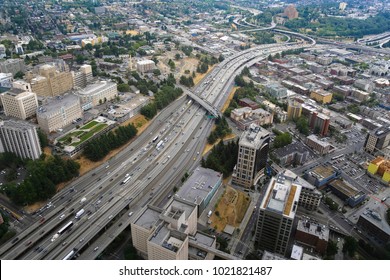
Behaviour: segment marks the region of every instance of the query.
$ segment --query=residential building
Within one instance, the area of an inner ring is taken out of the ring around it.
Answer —
[[[363,102],[368,100],[370,97],[370,93],[369,93],[365,91],[354,89],[352,89],[351,94],[352,97],[359,102]]]
[[[46,64],[39,67],[39,75],[35,75],[30,72],[26,74],[26,79],[31,85],[32,91],[35,92],[39,96],[48,97],[52,97],[64,94],[65,92],[70,91],[73,87],[73,80],[71,72],[63,72],[57,71],[55,66]]]
[[[11,88],[10,90],[1,94],[0,96],[4,109],[4,114],[7,116],[11,116],[20,119],[24,120],[31,117],[35,115],[38,104],[36,93],[16,88]]]
[[[102,81],[89,85],[85,88],[80,90],[75,93],[80,99],[81,104],[83,109],[86,110],[112,99],[117,95],[117,87],[116,83],[107,81]]]
[[[305,246],[311,247],[313,249],[317,252],[325,255],[329,239],[329,234],[330,232],[329,227],[306,219],[300,219],[298,222],[295,237],[295,241]]]
[[[214,195],[222,183],[222,174],[211,169],[200,167],[198,167],[187,179],[183,185],[176,194],[176,198],[177,197],[181,198],[186,201],[190,201],[194,203],[198,206],[198,217],[203,212],[208,205],[211,199]]]
[[[369,93],[372,93],[374,88],[374,84],[369,80],[361,79],[359,79],[354,82],[354,87],[355,87],[361,90],[365,91]]]
[[[307,160],[309,156],[309,152],[305,146],[300,142],[294,142],[284,147],[280,148],[275,151],[276,156],[280,161],[279,165],[285,166],[294,165],[298,165],[303,164]]]
[[[389,146],[390,140],[390,128],[386,127],[381,127],[367,134],[364,146],[364,148],[366,152],[373,153],[379,151],[388,146]]]
[[[328,134],[329,127],[330,123],[330,117],[322,113],[317,112],[313,112],[310,116],[309,123],[310,127],[314,132],[315,133],[321,136],[324,136]]]
[[[26,69],[25,64],[23,59],[6,59],[8,60],[0,61],[0,72],[7,73],[12,73],[12,75],[14,75],[18,72],[22,72],[24,73]]]
[[[311,92],[310,97],[311,98],[322,104],[327,104],[331,102],[333,94],[330,92],[326,91],[322,89],[316,89]]]
[[[0,141],[4,150],[4,151],[13,153],[23,159],[38,159],[42,153],[38,136],[37,131],[35,126],[27,122],[23,121],[9,120],[0,122]]]
[[[141,60],[136,63],[137,71],[144,73],[152,70],[155,69],[155,62],[152,60]]]
[[[299,198],[301,191],[301,186],[294,183],[296,176],[295,174],[287,170],[286,170],[271,179],[259,208],[259,213],[255,236],[257,243],[257,248],[261,250],[265,250],[283,255],[285,255],[297,210]]]
[[[333,59],[331,56],[317,56],[316,58],[316,62],[319,64],[324,65],[328,65],[332,63]]]
[[[288,100],[287,115],[288,120],[293,120],[297,119],[301,116],[302,110],[302,104],[299,102],[295,100]]]
[[[12,73],[0,73],[0,87],[5,88],[10,88],[12,87],[13,77]]]
[[[62,97],[58,97],[54,99],[48,100],[44,106],[40,106],[37,112],[37,120],[39,125],[41,129],[47,133],[61,129],[72,123],[72,121],[83,117],[83,112],[80,103],[80,99],[76,96],[72,94],[69,94]]]
[[[319,139],[316,135],[312,134],[306,138],[306,145],[313,149],[313,150],[317,152],[321,155],[325,155],[325,154],[329,153],[331,146],[328,142],[323,141]]]
[[[279,84],[273,83],[272,83],[265,86],[267,92],[273,97],[277,99],[287,98],[287,89]]]
[[[260,108],[260,106],[257,102],[250,100],[252,99],[247,98],[243,98],[238,100],[240,101],[238,102],[240,106],[245,107],[249,107],[253,110]]]
[[[232,183],[248,188],[256,184],[258,180],[264,173],[264,169],[266,166],[270,139],[269,132],[259,126],[252,124],[247,131],[243,132],[239,141],[239,147],[237,163],[233,170]]]
[[[241,108],[232,109],[230,117],[237,126],[239,128],[243,130],[247,129],[251,124],[262,125],[272,124],[273,120],[273,114],[261,108],[260,108],[253,110],[249,107],[245,107]]]

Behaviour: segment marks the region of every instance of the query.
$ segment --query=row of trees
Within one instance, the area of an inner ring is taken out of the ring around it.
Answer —
[[[207,139],[207,140],[209,144],[214,144],[218,139],[222,139],[226,136],[231,133],[231,130],[225,118],[226,117],[218,117],[216,120],[216,127],[214,131],[212,131]]]
[[[222,173],[225,178],[230,176],[237,161],[238,151],[238,140],[235,142],[229,142],[225,145],[222,140],[216,145],[212,149],[206,160],[202,158],[201,165],[203,167],[212,169]]]
[[[101,136],[90,141],[86,146],[84,150],[84,155],[89,159],[93,161],[98,161],[105,157],[110,151],[119,147],[126,143],[137,135],[137,130],[133,124],[130,124],[126,126],[121,126],[114,130],[102,135]]]
[[[28,175],[22,183],[18,184],[14,182],[5,184],[4,189],[5,194],[16,204],[21,205],[29,204],[48,199],[56,193],[56,184],[67,181],[79,175],[79,171],[80,165],[76,162],[72,160],[65,160],[56,155],[45,158],[43,155],[41,159],[33,161],[32,160],[28,161],[26,167]]]

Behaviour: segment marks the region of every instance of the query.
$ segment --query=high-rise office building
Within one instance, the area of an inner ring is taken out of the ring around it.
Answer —
[[[302,186],[294,182],[298,176],[287,169],[271,179],[259,208],[259,214],[256,231],[256,239],[259,249],[268,251],[284,255],[286,251],[294,220],[298,205]]]
[[[35,115],[38,104],[37,98],[35,93],[17,88],[13,88],[8,91],[1,94],[0,97],[4,108],[4,112],[6,116],[11,116],[20,119],[24,120]]]
[[[256,184],[258,180],[264,173],[264,169],[266,166],[268,154],[270,138],[269,132],[261,127],[254,124],[251,124],[248,130],[241,135],[239,142],[239,147],[237,163],[233,171],[232,179],[232,183],[248,188]]]
[[[42,153],[38,136],[35,126],[27,122],[21,121],[11,120],[7,120],[0,123],[0,141],[3,147],[4,151],[14,153],[23,159],[29,158],[32,159],[38,159]]]

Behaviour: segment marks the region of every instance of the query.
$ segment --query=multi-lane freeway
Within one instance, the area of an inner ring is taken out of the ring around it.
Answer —
[[[5,259],[68,259],[77,257],[95,259],[109,243],[108,241],[118,235],[129,223],[136,212],[148,203],[155,204],[161,203],[171,191],[172,183],[185,173],[198,165],[206,138],[211,129],[213,121],[206,114],[206,110],[197,103],[185,98],[180,98],[161,112],[141,135],[119,154],[100,167],[77,179],[64,190],[56,195],[44,211],[38,212],[35,223],[0,248],[0,258]],[[235,75],[244,68],[276,52],[310,46],[310,44],[288,43],[283,45],[275,44],[261,46],[238,53],[225,60],[216,67],[194,89],[194,93],[214,108],[219,109],[223,106],[231,89]],[[59,234],[57,238],[52,238],[70,221],[71,226]],[[84,213],[76,219],[76,214],[82,209]],[[155,146],[162,141],[158,150]]]

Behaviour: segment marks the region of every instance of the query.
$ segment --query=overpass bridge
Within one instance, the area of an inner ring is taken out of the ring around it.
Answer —
[[[181,87],[184,93],[186,94],[192,99],[199,104],[211,114],[215,117],[222,117],[222,113],[216,108],[207,101],[208,100],[203,99],[186,88],[185,87]]]

